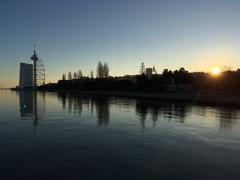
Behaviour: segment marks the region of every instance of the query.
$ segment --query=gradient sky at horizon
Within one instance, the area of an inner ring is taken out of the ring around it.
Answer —
[[[60,79],[63,73],[78,71],[80,68],[85,76],[92,70],[96,70],[97,61],[108,62],[111,75],[137,74],[142,60],[147,68],[155,66],[159,73],[166,68],[174,70],[183,67],[190,71],[209,71],[212,66],[229,66],[235,69],[240,68],[240,1],[235,0],[120,0],[49,0],[3,0],[0,4],[0,82],[0,86],[6,87],[18,85],[19,62],[31,62],[29,59],[33,51],[33,43],[37,44],[37,53],[44,61],[47,76],[46,81],[55,82]]]

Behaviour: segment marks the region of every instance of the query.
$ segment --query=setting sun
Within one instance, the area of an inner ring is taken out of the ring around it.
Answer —
[[[219,75],[221,73],[221,69],[218,67],[213,67],[211,70],[211,74],[214,75]]]

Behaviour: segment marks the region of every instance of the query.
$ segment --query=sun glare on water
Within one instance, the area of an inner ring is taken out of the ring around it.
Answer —
[[[211,74],[215,76],[219,75],[221,73],[221,69],[218,67],[213,67],[211,70]]]

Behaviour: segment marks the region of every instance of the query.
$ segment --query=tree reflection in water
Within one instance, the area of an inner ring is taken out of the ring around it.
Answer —
[[[109,111],[110,111],[109,106],[109,98],[107,97],[99,97],[101,98],[96,98],[94,103],[95,103],[96,107],[95,105],[96,108],[98,120],[98,125],[101,126],[103,125],[106,126],[109,124],[109,116],[110,118]]]
[[[111,112],[110,108],[112,104],[116,105],[120,108],[121,107],[128,109],[135,108],[135,113],[139,118],[141,127],[146,129],[146,122],[149,118],[152,122],[152,127],[155,128],[157,120],[166,120],[172,122],[185,123],[186,117],[194,111],[194,114],[204,117],[209,109],[213,109],[215,114],[219,116],[217,119],[219,120],[219,128],[222,129],[231,128],[233,123],[238,121],[234,121],[239,113],[236,109],[222,108],[217,107],[201,106],[195,106],[189,103],[166,102],[162,101],[141,99],[132,100],[124,98],[118,98],[103,96],[90,96],[78,94],[70,93],[58,93],[58,98],[62,103],[62,108],[70,113],[77,113],[81,115],[83,111],[87,111],[92,115],[96,112],[97,122],[97,126],[105,126],[109,125]]]
[[[67,93],[58,93],[58,96],[61,100],[63,104],[63,106],[62,104],[63,109],[68,109],[68,113],[72,113],[72,112],[81,114],[83,111],[83,110],[87,109],[93,116],[94,110],[95,110],[98,120],[98,125],[101,126],[107,126],[109,123],[110,112],[109,103],[109,97],[98,97],[86,96],[82,96],[77,94]],[[66,106],[67,103],[67,108]]]
[[[188,104],[182,104],[184,103],[179,104],[175,104],[167,102],[162,102],[150,100],[136,100],[136,113],[139,117],[142,128],[145,128],[145,121],[148,114],[150,115],[153,122],[152,128],[153,126],[153,129],[156,125],[156,121],[162,116],[164,116],[164,119],[168,119],[170,121],[174,120],[180,122],[180,123],[184,123],[184,119],[187,112],[188,106]]]
[[[229,108],[220,108],[218,111],[220,112],[217,114],[221,115],[218,117],[220,124],[220,130],[230,130],[233,126],[237,124],[237,122],[239,111],[235,109]]]

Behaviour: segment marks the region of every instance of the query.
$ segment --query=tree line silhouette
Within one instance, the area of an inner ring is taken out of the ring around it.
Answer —
[[[63,74],[62,79],[55,84],[48,84],[41,87],[46,89],[73,90],[103,90],[126,91],[134,91],[161,92],[190,92],[213,93],[239,93],[240,87],[240,70],[234,71],[229,70],[222,72],[217,78],[210,73],[200,72],[189,72],[184,68],[182,67],[178,70],[173,71],[166,69],[163,70],[162,74],[157,74],[154,66],[152,69],[153,74],[149,77],[146,71],[144,63],[141,63],[140,67],[139,74],[135,75],[128,75],[116,77],[109,76],[110,69],[107,63],[103,63],[99,61],[97,65],[96,76],[93,75],[93,71],[90,72],[90,75],[84,76],[81,70],[72,74],[71,72],[68,72],[68,77],[66,77],[66,74]]]

